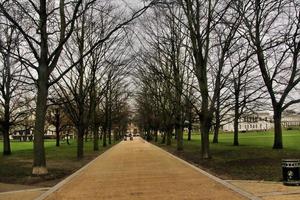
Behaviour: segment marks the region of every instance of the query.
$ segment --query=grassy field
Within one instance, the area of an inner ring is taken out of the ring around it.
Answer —
[[[12,151],[12,155],[8,156],[2,156],[2,141],[0,141],[0,182],[9,183],[13,183],[31,185],[48,186],[52,186],[63,178],[69,175],[74,172],[97,156],[107,150],[110,146],[105,147],[107,148],[100,147],[100,151],[96,152],[93,151],[92,141],[85,142],[84,159],[78,161],[76,157],[76,141],[71,141],[69,145],[65,143],[61,143],[60,147],[55,147],[55,140],[46,140],[45,142],[47,162],[47,167],[49,171],[49,175],[42,177],[37,177],[31,176],[32,164],[33,146],[33,142],[22,142],[12,141],[11,144]]]
[[[290,158],[296,158],[300,159],[300,130],[285,130],[283,134],[284,149],[280,150],[272,150],[273,138],[273,134],[271,131],[263,132],[257,132],[241,133],[239,141],[241,146],[233,146],[233,133],[224,133],[220,135],[218,144],[211,144],[212,159],[206,160],[200,160],[200,138],[199,134],[193,134],[191,141],[187,141],[185,134],[184,143],[184,152],[176,152],[176,141],[172,140],[172,145],[168,146],[157,143],[157,145],[186,160],[223,179],[259,180],[279,181],[282,179],[281,164],[281,159]]]

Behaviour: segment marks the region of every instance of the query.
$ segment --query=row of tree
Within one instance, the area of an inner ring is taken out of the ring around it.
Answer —
[[[3,128],[4,154],[10,154],[9,131],[12,125],[17,124],[17,120],[22,121],[24,117],[35,113],[33,131],[34,137],[33,174],[40,175],[47,173],[44,143],[44,136],[48,107],[53,107],[51,112],[55,123],[57,135],[63,126],[61,120],[66,116],[71,125],[76,128],[78,148],[77,153],[78,158],[83,157],[83,136],[90,129],[94,136],[94,149],[98,150],[98,131],[101,126],[103,134],[104,147],[107,140],[111,143],[111,132],[114,127],[116,140],[126,128],[128,119],[129,107],[127,100],[129,96],[127,76],[131,59],[128,50],[131,44],[131,38],[128,26],[154,4],[151,2],[138,9],[128,10],[121,6],[119,2],[112,2],[97,0],[31,0],[27,1],[19,0],[0,0],[0,27],[1,81],[0,85],[1,93],[1,124]]]
[[[191,131],[191,125],[196,118],[200,122],[202,157],[209,158],[209,132],[214,126],[214,142],[218,142],[218,132],[222,119],[233,109],[235,114],[235,137],[234,144],[238,146],[238,120],[243,113],[264,104],[267,96],[271,103],[274,115],[274,148],[282,148],[281,116],[283,111],[292,105],[300,102],[298,93],[300,77],[298,62],[300,48],[299,35],[300,22],[299,3],[293,0],[249,0],[245,1],[227,0],[179,0],[145,1],[141,9],[122,9],[122,3],[118,1],[92,0],[28,0],[0,0],[0,22],[1,83],[0,83],[2,122],[4,142],[4,152],[9,155],[9,134],[10,126],[20,121],[34,110],[35,120],[33,129],[34,139],[33,174],[47,174],[44,143],[44,132],[48,106],[53,105],[57,111],[63,111],[76,129],[78,146],[77,157],[83,157],[83,136],[90,129],[94,136],[95,151],[98,147],[98,129],[102,128],[104,141],[112,141],[111,132],[113,128],[120,133],[125,130],[129,107],[127,101],[129,94],[129,74],[135,72],[138,92],[137,97],[137,121],[144,130],[157,138],[157,131],[164,132],[164,139],[170,145],[173,128],[175,130],[178,151],[183,149],[183,127],[187,125]],[[128,50],[132,45],[132,29],[127,27],[150,8],[148,15],[141,19],[136,29],[140,48],[133,57]],[[60,114],[54,110],[56,119]],[[58,128],[61,123],[55,120]],[[136,66],[136,70],[132,70],[131,66]],[[115,134],[116,138],[121,134]]]
[[[299,61],[300,39],[299,31],[300,25],[300,4],[293,0],[249,0],[245,1],[185,0],[172,1],[162,1],[146,16],[147,20],[141,20],[141,26],[145,29],[140,34],[141,48],[136,58],[137,68],[137,82],[141,85],[137,99],[138,115],[137,119],[141,127],[147,132],[153,132],[156,138],[158,129],[167,139],[167,144],[170,144],[170,138],[174,128],[177,141],[177,150],[183,150],[183,141],[182,128],[197,119],[200,123],[202,158],[210,158],[209,143],[209,131],[214,130],[214,142],[218,143],[218,132],[222,122],[228,113],[234,113],[234,145],[238,145],[238,125],[240,117],[248,112],[259,111],[260,108],[266,109],[270,104],[273,111],[274,123],[274,150],[283,148],[281,121],[282,112],[292,105],[300,102],[299,92],[300,72]]]

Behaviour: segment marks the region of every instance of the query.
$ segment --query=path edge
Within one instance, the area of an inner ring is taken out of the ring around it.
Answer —
[[[251,200],[262,200],[262,199],[242,189],[219,178],[207,172],[192,164],[180,158],[158,146],[147,141],[142,138],[141,139],[143,140],[151,145],[152,145],[157,149],[167,154],[173,158],[181,162],[182,163],[191,167],[202,174],[208,177],[221,184],[227,188],[235,192],[236,192],[242,196],[247,198]]]
[[[45,191],[45,192],[50,189],[52,188],[50,187],[43,187],[39,188],[25,189],[19,190],[15,190],[3,192],[0,192],[0,198],[1,196],[1,195],[12,194],[23,192],[32,192],[41,191]]]
[[[33,200],[43,200],[47,198],[47,197],[53,193],[58,190],[67,183],[71,181],[74,178],[82,173],[82,171],[89,167],[92,164],[98,159],[107,153],[111,151],[122,142],[122,141],[114,145],[105,151],[95,158],[79,169],[72,174],[67,177],[52,187],[47,191],[36,198]]]

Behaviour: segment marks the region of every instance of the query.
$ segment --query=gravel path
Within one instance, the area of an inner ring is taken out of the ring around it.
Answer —
[[[286,186],[284,185],[280,182],[260,181],[251,181],[239,180],[235,180],[233,181],[227,181],[230,183],[241,189],[253,194],[254,195],[264,200],[299,200],[300,198],[300,187],[298,186]]]
[[[123,141],[100,156],[90,164],[78,173],[64,182],[61,186],[54,188],[50,194],[45,199],[50,200],[56,199],[59,200],[69,199],[67,200],[85,199],[94,200],[92,199],[103,200],[133,200],[137,199],[142,200],[148,199],[165,200],[175,200],[224,199],[236,200],[241,199],[246,199],[239,194],[219,183],[204,175],[195,169],[173,157],[169,154],[146,142],[139,138],[135,138],[134,141]],[[44,197],[38,198],[44,200],[45,194]]]

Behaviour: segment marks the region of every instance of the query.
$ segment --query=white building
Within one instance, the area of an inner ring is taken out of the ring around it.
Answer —
[[[289,111],[285,112],[284,111],[282,118],[282,126],[286,128],[293,126],[300,126],[300,113],[293,112]]]
[[[239,131],[243,132],[250,131],[260,131],[272,129],[274,127],[273,120],[273,116],[269,113],[266,112],[262,113],[257,113],[245,116],[242,116],[239,121]],[[298,113],[290,111],[287,111],[282,114],[282,125],[285,129],[286,128],[293,126],[300,126],[300,113]],[[234,132],[233,115],[229,114],[227,122],[222,126],[222,130],[226,132]]]
[[[242,116],[239,121],[239,131],[243,132],[250,131],[255,131],[268,130],[272,128],[273,128],[272,116],[268,113],[257,113],[249,115],[245,116]],[[234,130],[233,115],[229,116],[226,124],[222,126],[223,131],[228,132],[233,132]]]

